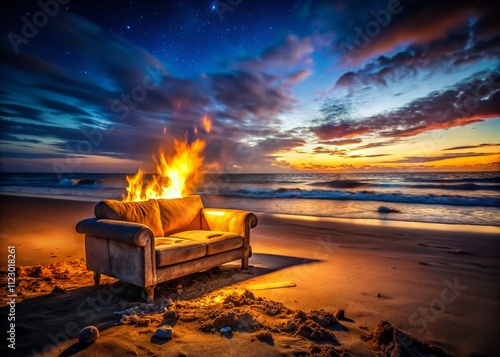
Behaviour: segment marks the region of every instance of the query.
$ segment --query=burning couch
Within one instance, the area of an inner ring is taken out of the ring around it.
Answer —
[[[154,298],[154,287],[159,283],[215,267],[228,262],[242,259],[242,269],[247,269],[251,254],[250,237],[250,229],[257,225],[257,217],[252,213],[240,210],[205,208],[199,195],[193,195],[188,197],[175,199],[155,199],[139,202],[124,202],[108,200],[99,202],[94,209],[95,217],[80,221],[76,226],[77,232],[85,234],[86,268],[93,271],[95,284],[99,284],[101,274],[115,277],[122,281],[139,286],[144,288],[143,299],[151,303]]]

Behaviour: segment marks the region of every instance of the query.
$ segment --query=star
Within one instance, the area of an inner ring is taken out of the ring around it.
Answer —
[[[127,25],[126,28],[130,30],[131,29],[130,25]]]

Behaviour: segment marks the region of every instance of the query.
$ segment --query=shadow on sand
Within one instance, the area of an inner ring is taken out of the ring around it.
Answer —
[[[59,347],[72,339],[78,338],[79,331],[85,326],[94,325],[102,332],[114,326],[119,322],[120,316],[113,313],[127,304],[134,302],[139,302],[141,298],[141,288],[118,281],[113,283],[94,286],[91,280],[82,281],[82,285],[89,285],[69,290],[65,294],[55,295],[50,294],[51,289],[58,284],[64,285],[65,279],[53,279],[50,283],[51,287],[47,294],[27,299],[16,304],[16,355],[35,355],[44,354],[50,351],[50,355],[71,356],[83,351],[86,347],[77,341],[63,350]],[[254,254],[250,261],[250,268],[245,271],[241,270],[239,262],[232,262],[219,267],[180,278],[157,285],[155,292],[155,300],[182,298],[186,300],[194,299],[216,290],[244,281],[276,271],[290,267],[319,262],[318,260],[267,254]],[[0,349],[1,356],[9,355],[10,350],[4,344]],[[7,316],[9,311],[9,306],[0,307],[0,315]],[[78,278],[69,276],[69,279]]]

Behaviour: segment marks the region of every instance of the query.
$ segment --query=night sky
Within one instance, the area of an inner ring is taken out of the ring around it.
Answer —
[[[500,10],[490,1],[385,1],[264,1],[248,0],[206,1],[121,1],[45,0],[37,1],[8,1],[2,10],[0,114],[1,126],[1,171],[85,172],[135,172],[139,167],[154,172],[152,157],[160,147],[172,151],[172,138],[207,139],[206,162],[217,172],[261,172],[396,171],[401,169],[428,171],[499,170],[500,139]],[[197,130],[205,114],[213,120],[213,132]]]

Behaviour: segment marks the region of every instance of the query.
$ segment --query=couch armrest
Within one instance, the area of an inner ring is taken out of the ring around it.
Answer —
[[[150,228],[143,224],[131,222],[105,219],[88,218],[79,222],[76,226],[76,230],[78,233],[90,235],[112,240],[123,242],[130,244],[134,244],[138,246],[146,246],[149,239],[154,240],[154,236]]]
[[[257,217],[252,213],[248,211],[228,209],[210,208],[202,208],[202,229],[206,229],[236,233],[248,239],[250,235],[250,229],[255,227],[258,222]]]

